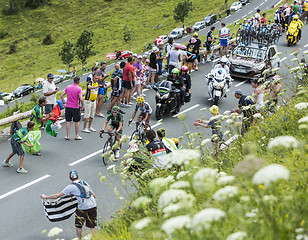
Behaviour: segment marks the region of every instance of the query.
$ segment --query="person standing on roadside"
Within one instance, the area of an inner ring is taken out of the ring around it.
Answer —
[[[186,64],[188,63],[186,62],[188,59],[187,53],[186,51],[187,47],[185,45],[181,45],[180,50],[179,49],[180,56],[182,61],[179,63],[179,67],[181,67]]]
[[[179,50],[181,46],[180,44],[175,44],[174,48],[176,49],[170,51],[168,54],[167,58],[167,62],[169,74],[171,74],[172,69],[177,68],[178,68],[180,61],[181,63],[181,58]]]
[[[83,132],[88,133],[92,132],[96,132],[97,131],[93,128],[92,127],[92,123],[95,115],[96,107],[96,101],[98,94],[98,88],[100,87],[98,83],[99,76],[98,74],[94,74],[93,79],[87,82],[86,93],[85,92],[84,103],[85,108],[84,115],[84,125]],[[88,127],[87,129],[87,125],[88,123]]]
[[[140,79],[142,72],[142,65],[143,67],[142,61],[142,57],[140,54],[137,58],[137,62],[135,62],[134,66],[136,73],[136,77],[134,90],[132,92],[132,97],[137,91],[137,96],[141,95],[142,92],[141,91]]]
[[[278,6],[280,7],[276,10],[274,17],[275,24],[276,23],[279,27],[280,37],[282,33],[282,28],[283,30],[282,26],[284,25],[283,20],[282,13],[283,15],[282,6]]]
[[[195,66],[195,70],[198,71],[198,63],[200,62],[200,58],[199,53],[200,47],[202,47],[202,43],[200,39],[198,37],[198,33],[196,32],[195,31],[194,35],[193,35],[196,40],[195,44],[196,48],[196,53]]]
[[[230,35],[230,29],[226,27],[225,23],[221,23],[221,27],[223,27],[219,30],[220,44],[220,57],[224,56],[223,55],[223,49],[225,46],[225,55],[228,56],[228,38]]]
[[[33,108],[32,113],[30,119],[31,122],[32,120],[35,124],[35,126],[33,130],[34,131],[39,131],[40,129],[47,120],[55,114],[52,112],[51,112],[44,116],[43,111],[43,106],[44,108],[47,104],[47,102],[46,97],[40,97],[39,100],[38,104]]]
[[[205,58],[204,56],[205,63],[209,63],[210,61],[207,60],[208,55],[211,51],[213,43],[215,40],[213,36],[213,32],[215,31],[215,27],[213,25],[210,30],[207,32],[205,45],[206,49]]]
[[[149,77],[146,84],[148,88],[149,88],[153,87],[155,80],[155,79],[157,72],[157,56],[159,49],[156,47],[154,47],[153,50],[150,55],[149,72]],[[150,86],[149,84],[150,82]]]
[[[108,76],[109,78],[109,74],[106,74],[106,70],[105,72],[107,66],[107,62],[106,61],[102,61],[101,64],[101,66],[98,71],[99,77],[99,82],[98,82],[101,87],[99,88],[97,102],[96,112],[96,116],[101,117],[106,117],[101,113],[101,109],[105,99],[106,89],[106,85],[105,80]]]
[[[130,101],[130,90],[134,87],[133,83],[134,73],[134,66],[133,68],[134,61],[132,56],[130,56],[127,58],[127,62],[124,69],[123,74],[123,95],[121,103],[122,105],[120,106],[125,107],[130,107],[129,103]]]
[[[261,110],[264,106],[264,99],[263,101],[264,95],[261,89],[260,90],[258,79],[255,79],[251,81],[251,84],[254,89],[253,95],[253,99],[252,99],[255,105],[255,107],[257,111],[261,111]]]
[[[307,18],[308,20],[308,0],[306,0],[306,2],[305,0],[303,5],[304,7],[303,12],[300,18],[300,20],[304,22],[305,18]]]
[[[260,15],[261,10],[259,9],[257,9],[257,12],[255,14],[255,18],[260,24],[261,17],[261,13]]]
[[[16,131],[11,138],[11,144],[12,152],[8,157],[3,163],[3,167],[13,167],[13,164],[10,163],[10,159],[16,154],[20,157],[19,166],[17,170],[17,173],[27,173],[27,170],[23,168],[23,164],[25,152],[22,147],[21,144],[23,144],[29,147],[33,147],[33,145],[28,144],[26,141],[28,133],[34,129],[35,123],[31,121],[27,122],[27,127],[23,127]]]
[[[99,68],[96,66],[95,65],[92,69],[92,71],[88,76],[86,80],[86,82],[91,81],[93,80],[93,76],[96,74],[98,74]]]
[[[287,3],[285,6],[285,8],[283,12],[283,16],[285,25],[289,25],[290,20],[291,10],[289,6],[288,5]],[[286,29],[285,29],[286,31],[288,30]]]
[[[166,56],[168,56],[169,52],[172,50],[174,43],[174,39],[171,37],[168,38],[168,43],[166,44],[165,49]]]
[[[66,140],[70,140],[70,126],[72,119],[75,123],[75,140],[82,140],[82,137],[79,136],[79,131],[81,116],[80,110],[82,110],[84,106],[81,87],[77,86],[80,84],[80,78],[75,76],[74,80],[74,84],[67,86],[61,95],[61,99],[64,105],[65,110],[66,128],[67,135],[65,138]],[[67,95],[67,100],[65,103],[64,96]],[[81,106],[79,105],[81,102]]]
[[[56,102],[56,94],[59,90],[59,88],[57,88],[53,80],[54,79],[54,75],[51,73],[50,72],[47,76],[47,79],[43,87],[43,95],[46,97],[47,103],[45,107],[45,114],[48,114],[53,111],[54,106],[55,108]]]
[[[97,224],[97,205],[95,200],[96,196],[88,183],[80,179],[77,171],[73,170],[69,172],[69,177],[72,182],[62,191],[59,193],[50,195],[40,194],[41,199],[56,199],[64,195],[72,195],[76,197],[78,202],[78,206],[75,213],[75,222],[76,232],[78,239],[82,239],[82,228],[85,222],[87,228],[91,229],[92,234],[98,231]],[[85,193],[86,197],[82,195]]]
[[[156,76],[157,79],[159,75],[162,75],[163,59],[164,59],[163,54],[163,50],[164,44],[163,42],[159,42],[158,45],[158,49],[157,60],[158,70]],[[156,80],[155,82],[157,82]]]

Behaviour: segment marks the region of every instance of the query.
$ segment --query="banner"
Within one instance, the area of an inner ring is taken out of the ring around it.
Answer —
[[[25,141],[29,144],[34,146],[31,148],[23,144],[21,144],[23,148],[25,151],[26,152],[30,154],[33,154],[41,150],[41,146],[39,142],[39,140],[41,137],[41,131],[39,130],[35,131],[30,131],[27,136],[27,139]]]
[[[53,122],[53,120],[48,120],[48,122],[46,124],[46,133],[52,136],[56,137],[61,127],[60,123],[58,122],[60,121]]]

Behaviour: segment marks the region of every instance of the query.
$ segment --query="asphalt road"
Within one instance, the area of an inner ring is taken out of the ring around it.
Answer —
[[[75,237],[74,221],[73,217],[66,221],[58,223],[50,223],[44,215],[42,203],[39,197],[41,193],[50,194],[59,192],[70,183],[67,173],[72,169],[76,169],[79,173],[80,177],[88,182],[96,193],[99,213],[102,220],[108,220],[121,206],[125,206],[125,201],[119,201],[113,191],[116,186],[124,197],[128,195],[121,186],[121,178],[112,175],[102,163],[100,152],[105,140],[99,138],[98,133],[79,133],[85,139],[81,141],[72,140],[68,141],[64,140],[65,132],[65,124],[62,124],[63,129],[60,130],[57,139],[43,133],[40,141],[42,146],[42,157],[26,155],[24,165],[29,172],[23,176],[16,173],[16,168],[18,164],[18,157],[13,157],[12,162],[15,166],[11,168],[0,168],[1,179],[0,198],[0,207],[1,211],[0,222],[0,233],[6,240],[27,239],[25,240],[48,239],[40,232],[45,229],[49,230],[55,226],[61,227],[66,230],[58,236],[69,240]],[[181,108],[181,112],[186,111],[187,116],[185,121],[190,132],[198,131],[192,124],[196,118],[203,116],[210,118],[209,112],[201,112],[200,108],[209,108],[212,104],[208,99],[207,90],[204,81],[204,75],[211,71],[212,64],[203,65],[201,64],[198,72],[192,72],[192,100]],[[153,114],[151,124],[153,128],[164,127],[167,131],[168,137],[178,137],[184,134],[184,128],[179,119],[170,115],[164,119],[162,123],[158,124]],[[219,103],[221,113],[237,106],[237,102],[232,93],[239,87],[245,94],[249,95],[254,91],[249,83],[244,81],[235,81],[226,99]],[[283,62],[290,66],[294,63],[290,61],[294,56],[290,55],[290,51],[300,47],[303,51],[308,49],[308,45],[302,41],[295,47],[287,48],[284,36],[277,45],[282,59],[286,58]],[[128,112],[124,116],[124,134],[129,135],[134,131],[133,127],[128,127],[127,123],[131,116],[133,109],[124,109]],[[9,142],[0,143],[0,159],[5,159],[11,151]],[[154,91],[149,89],[146,93],[146,101],[155,109]],[[95,117],[93,127],[97,130],[101,129],[105,119]],[[110,175],[109,179],[102,184],[97,176],[100,172],[104,175]],[[254,1],[242,10],[246,12],[254,9],[257,1]],[[305,25],[302,39],[308,38],[308,29]],[[205,135],[210,136],[211,131],[207,129],[200,129]],[[261,7],[271,6],[273,2],[267,1]],[[281,72],[286,75],[286,69],[283,64]],[[103,105],[103,112],[105,113],[109,104]],[[293,82],[289,80],[284,87]],[[127,191],[134,191],[131,187]],[[231,16],[227,21],[232,21]],[[241,15],[241,11],[235,14]],[[235,15],[233,21],[237,20]],[[127,145],[122,148],[127,149]]]

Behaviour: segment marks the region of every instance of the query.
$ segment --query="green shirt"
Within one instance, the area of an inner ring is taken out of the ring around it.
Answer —
[[[119,123],[122,122],[123,124],[123,115],[121,113],[117,113],[117,115],[115,118],[112,113],[107,117],[107,121],[110,121],[111,119],[111,124],[112,126],[117,128],[119,127]]]
[[[298,13],[299,7],[298,5],[294,5],[293,8],[294,14],[296,15]]]
[[[39,130],[42,125],[42,122],[38,121],[43,118],[43,107],[41,107],[38,103],[34,108],[32,112],[31,119],[29,119],[35,123],[34,131]]]
[[[25,127],[23,127],[18,130],[12,135],[12,139],[13,139],[17,142],[22,143],[20,142],[25,142],[26,140],[26,138],[29,132],[27,128]]]

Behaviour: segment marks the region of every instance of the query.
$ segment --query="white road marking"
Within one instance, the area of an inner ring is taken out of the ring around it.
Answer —
[[[260,6],[262,6],[264,3],[265,2],[261,2]]]
[[[250,12],[247,13],[250,14],[254,11],[252,9]]]
[[[157,123],[151,126],[152,129],[162,124],[161,122],[157,122]]]
[[[90,158],[98,154],[103,152],[104,150],[102,149],[100,150],[99,150],[85,157],[73,162],[69,164],[69,166],[73,166]]]
[[[240,83],[235,85],[235,87],[238,87],[246,83],[248,80],[244,80],[246,81],[240,82]]]
[[[173,116],[174,118],[179,116],[180,115],[185,113],[195,108],[199,107],[199,104],[197,104],[193,106],[177,114]]]
[[[248,15],[246,13],[242,18],[244,18]]]
[[[230,16],[231,15],[227,16],[226,15],[225,19],[229,18]]]
[[[308,47],[308,44],[307,44],[303,47]]]
[[[294,54],[299,52],[301,49],[296,49],[299,51],[295,51],[291,53],[290,54],[290,55],[294,55]]]
[[[285,57],[281,59],[280,62],[282,62],[288,58],[286,57]]]
[[[49,177],[50,177],[50,175],[46,175],[44,176],[39,178],[24,185],[8,192],[0,196],[0,200],[19,191],[26,188],[43,180]]]
[[[238,19],[234,21],[235,23],[241,20],[239,19]]]

